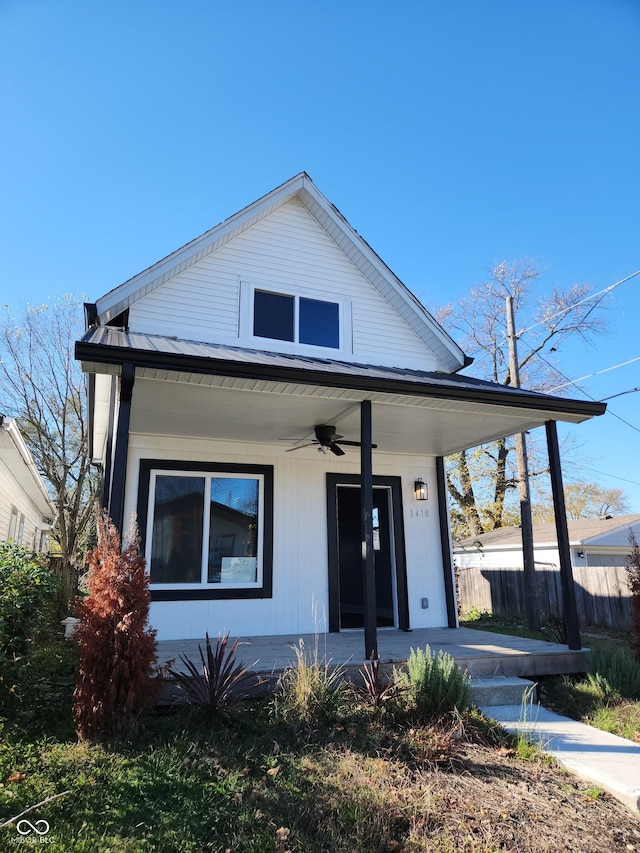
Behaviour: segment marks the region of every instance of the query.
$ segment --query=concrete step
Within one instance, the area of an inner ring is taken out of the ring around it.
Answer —
[[[536,683],[527,679],[515,677],[493,677],[475,676],[471,678],[472,702],[479,707],[508,705],[513,706],[522,704],[526,697],[527,702],[536,702]]]

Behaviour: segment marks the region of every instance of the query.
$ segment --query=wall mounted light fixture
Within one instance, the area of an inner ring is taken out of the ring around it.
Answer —
[[[426,483],[421,479],[423,478],[419,478],[414,482],[415,498],[418,501],[424,501],[428,500],[428,487]]]

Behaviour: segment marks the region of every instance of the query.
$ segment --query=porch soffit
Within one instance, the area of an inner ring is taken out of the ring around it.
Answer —
[[[554,411],[532,411],[470,402],[396,395],[330,387],[157,371],[142,368],[137,370],[130,427],[132,433],[275,444],[283,452],[313,437],[313,426],[323,423],[334,424],[347,439],[358,440],[360,427],[359,403],[366,399],[372,400],[374,439],[378,453],[395,453],[443,456],[524,430],[532,429],[555,417]],[[314,447],[298,453],[314,453]]]
[[[576,423],[603,412],[605,405],[565,399],[494,384],[464,376],[358,364],[250,350],[244,348],[170,339],[160,336],[134,334],[106,327],[92,328],[76,346],[76,356],[88,374],[118,374],[125,361],[134,364],[137,376],[131,427],[134,432],[270,442],[293,436],[306,436],[316,423],[335,423],[347,407],[353,408],[348,425],[351,435],[360,430],[356,404],[368,398],[374,405],[375,442],[381,452],[445,455],[542,425],[548,419]]]

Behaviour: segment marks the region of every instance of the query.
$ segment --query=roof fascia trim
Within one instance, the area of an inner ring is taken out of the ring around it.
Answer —
[[[45,487],[34,460],[22,435],[15,420],[2,417],[0,421],[0,428],[6,433],[12,444],[15,452],[24,464],[29,474],[30,479],[35,485],[43,501],[43,505],[47,507],[43,513],[42,506],[37,505],[30,495],[30,498],[40,513],[44,516],[48,512],[52,517],[55,513],[55,507]],[[12,469],[12,473],[19,481],[19,473]]]
[[[337,228],[347,237],[360,253],[365,261],[369,263],[379,275],[389,282],[402,302],[422,324],[426,325],[430,331],[452,356],[450,363],[445,365],[448,370],[455,372],[464,368],[472,362],[459,346],[435,320],[418,299],[387,265],[372,247],[351,225],[344,215],[318,189],[306,173],[303,177],[303,186],[299,196],[305,204],[305,195],[319,205]],[[428,347],[433,350],[433,343],[428,341],[424,333],[420,334],[419,323],[408,323]],[[312,216],[314,211],[309,210]]]
[[[588,417],[604,414],[607,404],[538,395],[534,396],[516,393],[512,387],[505,391],[435,386],[429,383],[416,383],[395,379],[356,376],[346,373],[330,373],[312,369],[234,362],[219,359],[143,350],[79,341],[75,344],[75,358],[83,362],[121,365],[128,361],[135,366],[165,370],[244,378],[294,382],[303,384],[371,391],[382,391],[388,393],[485,403],[514,408]]]
[[[141,292],[147,293],[157,288],[169,278],[195,263],[211,251],[211,247],[216,243],[227,238],[236,231],[248,228],[262,217],[268,211],[284,204],[296,195],[303,185],[304,178],[308,178],[305,173],[300,173],[291,179],[231,216],[117,287],[107,293],[96,302],[98,318],[103,324],[129,306]]]

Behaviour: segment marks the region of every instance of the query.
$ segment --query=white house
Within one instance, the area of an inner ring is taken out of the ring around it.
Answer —
[[[640,514],[609,516],[571,520],[567,522],[572,568],[577,569],[585,567],[626,567],[630,548],[629,538],[632,533],[640,541]],[[457,542],[453,550],[459,568],[469,568],[477,566],[485,568],[523,568],[522,536],[520,527],[505,527]],[[558,566],[560,561],[555,524],[533,524],[534,554],[536,563],[539,567]]]
[[[46,550],[54,512],[54,508],[27,446],[15,420],[0,415],[0,541],[11,541],[37,551]]]
[[[227,629],[239,636],[313,633],[317,614],[326,614],[330,631],[364,627],[366,648],[375,648],[376,629],[457,625],[443,460],[444,455],[521,430],[548,424],[553,471],[560,477],[554,429],[557,419],[576,423],[605,411],[602,404],[563,399],[492,384],[456,374],[470,360],[303,172],[206,233],[87,306],[87,332],[75,349],[89,380],[92,453],[104,472],[103,501],[121,529],[137,513],[153,598],[151,619],[160,639],[198,638]]]

